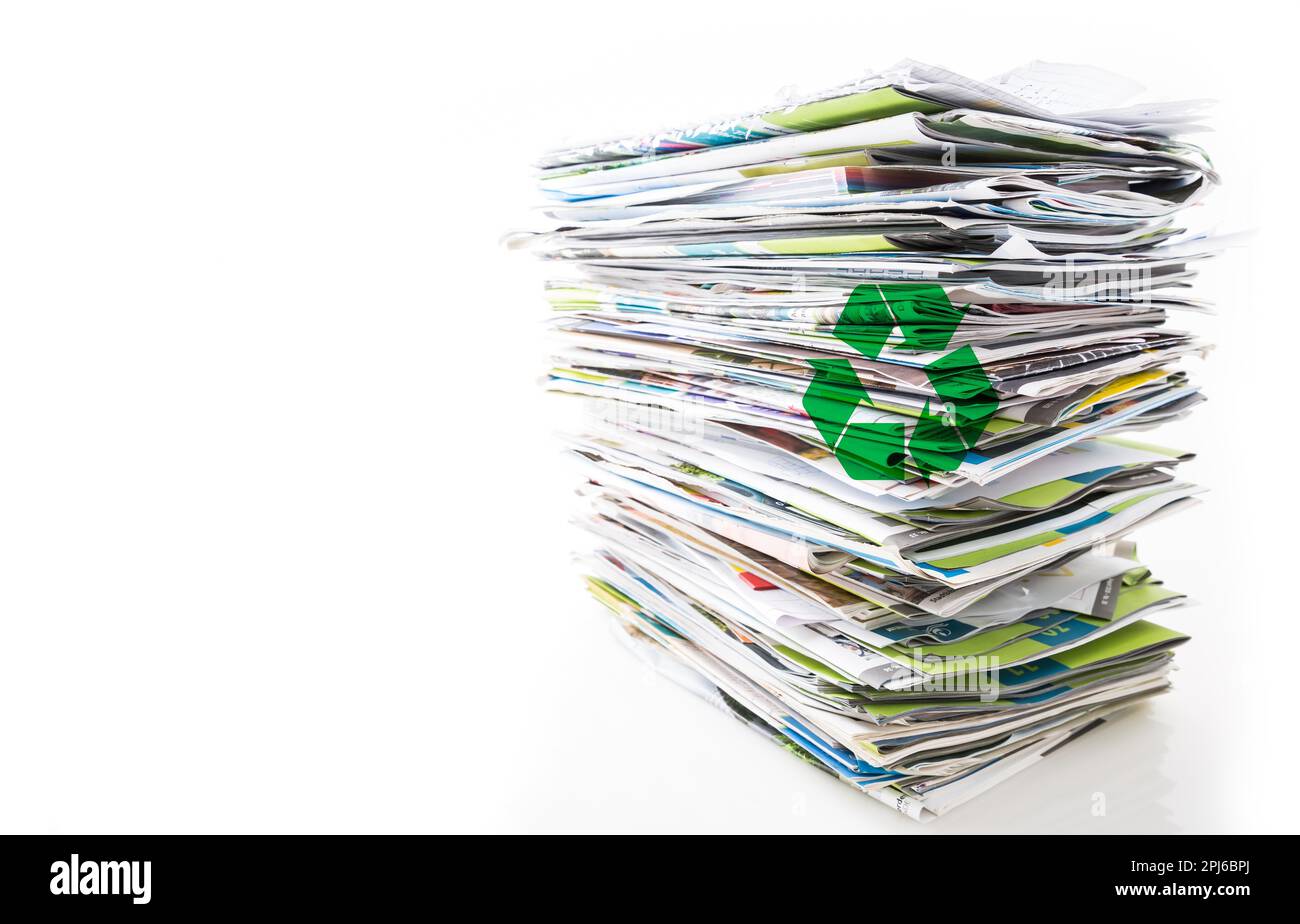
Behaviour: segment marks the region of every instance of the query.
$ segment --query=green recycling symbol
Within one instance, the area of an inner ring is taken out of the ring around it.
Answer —
[[[935,409],[928,398],[909,436],[902,422],[850,421],[859,405],[875,406],[849,360],[836,358],[808,360],[815,374],[804,396],[803,407],[849,476],[858,480],[901,480],[908,476],[903,462],[910,457],[913,466],[923,473],[954,471],[974,446],[998,407],[998,398],[971,345],[948,352],[925,367],[926,376],[938,397]],[[894,349],[933,352],[945,349],[969,307],[953,306],[942,287],[930,284],[863,284],[853,290],[833,331],[836,338],[874,361],[897,330],[901,336]]]

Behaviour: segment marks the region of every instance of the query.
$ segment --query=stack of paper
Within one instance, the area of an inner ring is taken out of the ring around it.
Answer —
[[[1124,707],[1167,690],[1174,648],[1187,638],[1152,621],[1185,601],[1137,561],[1127,533],[1193,503],[1199,489],[1178,476],[1187,453],[1133,440],[1131,434],[1185,414],[1203,398],[1179,362],[1206,345],[1166,324],[1170,309],[1199,309],[1187,285],[1216,244],[1180,228],[1180,214],[1217,180],[1203,151],[1175,137],[1191,129],[1197,103],[1112,106],[1128,83],[1089,69],[1037,64],[985,84],[912,61],[794,105],[703,126],[552,153],[539,166],[555,228],[528,242],[562,272],[548,287],[558,342],[548,387],[587,400],[597,410],[588,429],[569,438],[585,474],[583,523],[600,541],[585,567],[589,586],[648,657],[801,757],[916,819],[936,816],[1021,770]]]

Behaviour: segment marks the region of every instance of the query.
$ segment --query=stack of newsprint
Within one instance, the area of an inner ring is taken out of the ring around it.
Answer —
[[[557,270],[547,286],[557,343],[547,387],[596,408],[568,446],[584,471],[582,523],[599,541],[583,568],[591,593],[613,613],[630,645],[802,759],[917,820],[935,817],[1002,782],[1124,709],[1168,690],[1174,650],[1188,637],[1160,623],[1186,599],[1138,561],[1130,532],[1193,504],[1199,489],[1178,473],[1190,454],[1150,443],[1142,432],[1183,416],[1204,399],[1181,363],[1208,346],[1167,323],[1169,310],[1203,310],[1188,284],[1217,243],[1180,226],[1180,217],[1218,180],[1204,152],[1179,138],[1194,129],[1199,103],[1101,104],[1128,84],[1088,68],[1035,64],[985,84],[910,60],[852,84],[743,117],[551,153],[538,164],[552,229],[527,240]]]

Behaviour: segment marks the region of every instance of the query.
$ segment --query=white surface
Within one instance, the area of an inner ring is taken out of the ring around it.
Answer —
[[[1294,473],[1295,305],[1267,267],[1294,268],[1285,215],[1269,209],[1269,182],[1289,179],[1296,153],[1290,94],[1291,33],[1247,10],[1222,20],[1133,4],[999,4],[988,21],[977,4],[952,5],[959,28],[928,3],[924,15],[886,6],[753,4],[729,14],[697,2],[568,8],[476,4],[454,16],[432,3],[29,4],[0,14],[0,122],[5,125],[0,288],[0,830],[36,832],[277,831],[772,831],[877,833],[1298,830],[1294,701],[1287,652],[1295,636],[1294,491],[1267,492],[1267,466]],[[1261,229],[1252,252],[1230,254],[1218,274],[1222,316],[1205,325],[1221,346],[1201,375],[1213,402],[1160,440],[1202,452],[1190,472],[1215,489],[1203,507],[1138,533],[1144,557],[1167,580],[1205,603],[1176,617],[1196,638],[1178,654],[1177,690],[1136,714],[1079,740],[1009,784],[931,826],[918,826],[802,765],[643,668],[615,643],[567,566],[567,474],[549,442],[550,405],[534,384],[543,367],[537,266],[496,246],[500,233],[529,220],[531,157],[548,146],[755,107],[789,83],[811,90],[907,55],[984,77],[1036,57],[1089,62],[1136,77],[1164,95],[1220,97],[1210,148],[1227,181],[1213,203],[1227,227]],[[1270,113],[1287,125],[1283,135],[1248,131]],[[1092,816],[1095,792],[1106,794],[1106,816]]]

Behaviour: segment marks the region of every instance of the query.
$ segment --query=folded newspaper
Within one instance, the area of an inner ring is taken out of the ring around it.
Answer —
[[[1183,416],[1204,399],[1181,361],[1208,345],[1167,324],[1171,312],[1204,310],[1188,284],[1220,242],[1182,228],[1179,218],[1218,181],[1207,155],[1180,137],[1193,130],[1202,102],[1117,105],[1133,85],[1089,68],[1037,63],[983,83],[913,61],[844,87],[738,118],[554,152],[537,164],[550,230],[515,237],[556,269],[548,288],[555,344],[547,388],[590,404],[589,424],[566,441],[583,474],[581,523],[597,540],[582,564],[587,584],[634,651],[802,759],[919,821],[933,818],[987,790],[1128,707],[1168,690],[1174,650],[1188,637],[1156,622],[1186,600],[1137,561],[1131,531],[1195,503],[1199,489],[1178,474],[1190,454],[1133,438],[1135,433]]]

